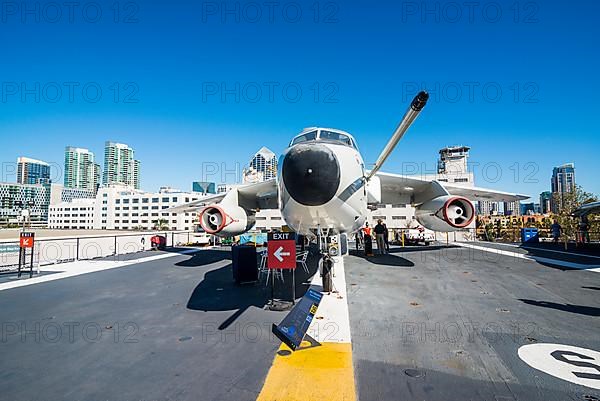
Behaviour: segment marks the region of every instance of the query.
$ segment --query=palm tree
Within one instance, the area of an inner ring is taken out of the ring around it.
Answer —
[[[168,221],[165,219],[158,219],[156,224],[154,225],[154,229],[157,230],[167,230],[169,229],[168,225]]]

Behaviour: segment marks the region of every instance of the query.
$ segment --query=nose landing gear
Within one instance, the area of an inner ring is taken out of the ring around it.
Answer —
[[[334,288],[333,283],[333,269],[335,261],[334,261],[333,257],[340,255],[338,244],[338,236],[334,235],[327,235],[320,227],[317,232],[318,243],[320,254],[319,264],[321,273],[323,292],[332,292]]]

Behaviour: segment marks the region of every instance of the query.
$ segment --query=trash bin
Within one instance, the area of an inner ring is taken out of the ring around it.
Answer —
[[[164,250],[166,247],[166,236],[156,235],[151,237],[151,249]]]
[[[521,242],[524,243],[538,243],[539,241],[539,233],[537,228],[522,228],[521,231]]]
[[[258,281],[258,272],[256,248],[253,246],[238,245],[240,246],[232,246],[232,262],[233,278],[236,284],[254,282]]]

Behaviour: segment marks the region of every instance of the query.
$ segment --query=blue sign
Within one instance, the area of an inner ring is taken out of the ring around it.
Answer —
[[[272,331],[278,338],[294,351],[299,347],[313,318],[317,311],[322,298],[322,294],[310,288],[301,300],[283,320],[279,325],[273,324]]]

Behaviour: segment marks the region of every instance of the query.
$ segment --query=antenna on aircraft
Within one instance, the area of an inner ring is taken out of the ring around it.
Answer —
[[[422,91],[416,95],[407,111],[394,132],[392,136],[378,158],[373,168],[367,176],[367,180],[374,176],[380,169],[393,150],[425,106],[429,98],[429,93]]]

